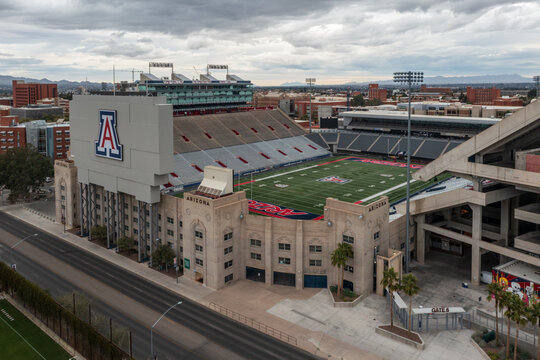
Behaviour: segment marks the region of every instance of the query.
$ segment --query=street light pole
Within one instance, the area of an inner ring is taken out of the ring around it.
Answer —
[[[412,85],[423,82],[423,72],[413,72],[409,71],[407,72],[398,72],[394,73],[394,82],[406,84],[408,85],[408,112],[407,135],[407,163],[406,172],[407,176],[406,195],[406,222],[405,261],[405,273],[409,273],[410,257],[410,215],[410,148],[411,126],[411,91]]]
[[[16,269],[16,266],[14,262],[13,261],[12,249],[19,245],[21,243],[25,240],[29,238],[34,236],[38,236],[38,234],[36,233],[34,234],[32,234],[20,240],[10,247],[10,259],[11,265],[13,269]]]
[[[154,328],[161,319],[171,310],[176,306],[182,304],[182,301],[178,301],[178,302],[169,307],[158,319],[152,326],[151,328],[150,335],[150,349],[151,355],[155,360],[156,358],[153,348],[153,330]]]
[[[536,84],[536,98],[539,98],[540,97],[539,90],[540,76],[533,76],[533,80]]]
[[[310,92],[309,93],[310,97],[310,101],[309,120],[309,131],[311,134],[312,130],[312,83],[313,85],[316,81],[316,79],[314,78],[306,78],[306,83],[309,84],[310,88]]]

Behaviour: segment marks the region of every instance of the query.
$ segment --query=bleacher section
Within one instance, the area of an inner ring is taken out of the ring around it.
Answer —
[[[337,151],[358,152],[373,154],[392,155],[401,152],[407,152],[407,137],[396,135],[365,132],[322,132],[309,134],[305,136],[323,148],[329,149],[329,144],[335,144],[337,140]],[[416,137],[412,136],[410,142],[411,156],[424,159],[433,159],[461,144],[461,141],[444,139]]]
[[[330,155],[326,148],[326,144],[319,134],[313,134],[308,138],[304,130],[280,110],[267,110],[265,111],[256,111],[175,118],[173,122],[174,132],[175,171],[169,175],[169,183],[161,188],[166,189],[173,189],[178,186],[189,186],[198,184],[203,178],[203,171],[205,166],[210,165],[232,168],[236,175],[277,167]],[[314,135],[318,136],[319,143],[310,139]]]

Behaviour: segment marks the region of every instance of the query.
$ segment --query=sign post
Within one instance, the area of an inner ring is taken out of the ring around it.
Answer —
[[[178,285],[178,268],[177,257],[174,257],[174,265],[176,272],[176,282]]]

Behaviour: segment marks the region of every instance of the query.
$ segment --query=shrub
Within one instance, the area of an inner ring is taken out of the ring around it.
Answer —
[[[332,293],[336,293],[337,291],[337,285],[332,285],[331,287],[330,285],[330,290]]]
[[[344,288],[343,291],[343,295],[346,297],[351,297],[353,298],[357,296],[355,292],[347,288]]]

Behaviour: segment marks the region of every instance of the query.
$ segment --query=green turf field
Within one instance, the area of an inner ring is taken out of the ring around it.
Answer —
[[[55,342],[43,332],[15,308],[5,300],[0,300],[0,359],[19,360],[68,360],[71,356],[66,352]]]
[[[348,160],[352,156],[335,156],[291,167],[283,168],[273,172],[267,172],[253,176],[254,182],[236,186],[235,191],[241,190],[246,191],[248,198],[263,202],[322,215],[326,197],[330,197],[349,202],[361,201],[367,203],[374,201],[382,195],[388,196],[391,203],[406,196],[406,167],[366,163]],[[413,181],[411,185],[411,194],[432,184],[434,182],[427,182]],[[317,180],[332,176],[349,181],[345,183],[323,182]],[[252,177],[244,177],[239,180],[235,179],[235,184],[249,182]]]

